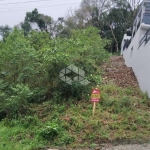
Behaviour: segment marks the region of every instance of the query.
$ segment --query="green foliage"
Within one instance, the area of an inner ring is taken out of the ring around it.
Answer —
[[[0,110],[0,121],[6,117],[7,113],[4,111]]]
[[[117,52],[117,44],[119,50],[121,46],[121,43],[124,33],[132,26],[134,18],[134,12],[132,8],[130,7],[132,6],[134,2],[129,1],[125,0],[105,0],[105,2],[93,1],[88,1],[82,0],[81,4],[79,9],[75,10],[73,14],[68,16],[65,22],[65,25],[70,29],[79,29],[93,26],[101,31],[100,32],[100,33],[102,37],[111,40],[111,47],[107,47],[108,50],[113,53],[113,52]],[[110,10],[108,11],[105,10]]]
[[[24,32],[24,35],[28,35],[28,34],[32,29],[30,24],[26,19],[25,21],[21,23],[21,26]]]
[[[75,98],[76,100],[80,100],[87,99],[92,86],[95,86],[101,83],[102,79],[101,76],[102,72],[99,67],[99,65],[106,61],[109,56],[109,54],[105,51],[104,47],[108,44],[108,40],[102,40],[97,29],[91,27],[86,29],[80,30],[72,30],[69,38],[56,38],[50,39],[48,33],[44,32],[33,31],[25,37],[23,31],[16,28],[14,28],[11,34],[7,38],[6,42],[3,42],[1,51],[0,52],[0,78],[3,83],[1,86],[0,96],[4,105],[0,106],[10,115],[12,112],[12,115],[25,113],[27,109],[28,103],[34,102],[41,102],[48,99],[49,97],[54,99],[54,101],[63,102],[63,100],[67,100]],[[85,71],[86,79],[90,81],[90,84],[86,86],[86,87],[74,81],[72,85],[67,84],[59,79],[59,72],[71,64],[73,64],[81,69]]]
[[[40,137],[41,135],[44,139],[49,140],[54,140],[55,137],[58,136],[59,130],[59,126],[55,123],[50,123],[52,124],[49,124],[49,126],[42,127],[44,128],[40,131]]]
[[[22,126],[22,127],[27,129],[28,128],[33,128],[33,127],[41,124],[39,119],[37,115],[29,116],[31,115],[27,116],[28,115],[22,117],[21,115],[19,118],[13,118],[12,120],[8,118],[4,119],[4,125],[6,125],[8,127]]]
[[[0,36],[2,36],[4,42],[6,39],[9,35],[12,29],[7,25],[3,26],[0,26]]]
[[[31,96],[27,99],[29,103],[40,103],[46,100],[46,94],[47,96],[46,90],[39,87],[36,88],[35,87],[33,91],[32,89],[32,96]]]
[[[13,33],[8,37],[6,43],[5,43],[3,48],[0,52],[0,58],[1,73],[2,71],[4,75],[3,79],[6,79],[4,80],[10,83],[8,84],[14,84],[21,83],[25,84],[30,82],[34,82],[33,78],[32,78],[35,73],[36,69],[35,68],[37,64],[34,62],[36,55],[34,49],[30,47],[29,41],[26,40],[22,34],[22,32],[17,29],[14,29]]]
[[[122,98],[120,102],[120,107],[126,107],[130,109],[132,107],[132,103],[130,97],[124,97],[126,96],[122,97]]]
[[[28,108],[28,102],[27,100],[31,97],[33,93],[30,90],[28,86],[21,85],[17,84],[16,87],[12,87],[11,90],[12,90],[12,94],[10,96],[6,97],[5,96],[1,101],[1,103],[3,107],[1,109],[5,112],[6,112],[9,117],[21,114],[25,114],[27,112]],[[4,96],[4,92],[3,95]]]
[[[27,35],[32,29],[31,23],[32,23],[36,24],[41,31],[45,31],[49,33],[51,32],[51,26],[53,22],[53,19],[49,16],[42,14],[39,13],[37,9],[35,9],[31,12],[27,12],[23,23],[21,23],[21,26],[24,31],[24,34]]]
[[[107,23],[114,25],[113,31],[119,43],[123,33],[130,23],[125,21],[129,19],[130,14],[124,5],[118,3],[118,8],[113,8],[101,21],[98,8],[89,9],[92,16],[92,20],[86,21],[81,19],[82,17],[77,21],[79,25],[73,24],[76,29],[72,30],[67,26],[63,26],[65,22],[63,18],[59,18],[55,26],[51,17],[38,13],[37,9],[27,13],[24,21],[21,25],[23,30],[15,28],[7,36],[4,41],[0,41],[0,131],[1,139],[0,149],[7,150],[18,150],[22,149],[27,150],[47,149],[49,147],[60,147],[66,149],[72,148],[77,149],[83,147],[97,148],[94,142],[105,141],[111,141],[121,139],[143,138],[149,136],[150,125],[149,103],[149,99],[146,94],[138,93],[136,89],[129,88],[125,89],[117,87],[113,84],[102,85],[102,72],[100,65],[108,59],[110,55],[106,50],[110,45],[112,38],[110,30]],[[84,86],[75,81],[70,85],[60,80],[58,72],[72,64],[85,71],[85,75],[90,84]],[[101,93],[101,103],[96,105],[95,115],[92,117],[92,105],[88,102],[91,89],[99,84]],[[36,23],[41,31],[32,31],[31,24]],[[77,10],[78,17],[84,15]],[[52,39],[52,32],[56,35]],[[84,28],[91,25],[97,28],[92,27]],[[103,39],[105,37],[109,38],[110,40]],[[100,34],[104,35],[102,40]]]
[[[28,37],[27,37],[30,42],[30,45],[37,51],[44,49],[43,48],[51,46],[50,44],[51,44],[50,36],[47,32],[43,31],[39,32],[35,31],[32,31]]]
[[[57,89],[57,92],[54,92],[53,95],[55,97],[53,97],[56,102],[57,100],[60,104],[63,98],[64,102],[66,99],[68,102],[68,99],[74,99],[78,101],[80,100],[87,99],[88,97],[88,95],[87,94],[91,92],[91,87],[89,86],[88,85],[85,89],[85,86],[78,83],[77,82],[73,83],[73,85],[64,84],[62,81],[60,85]]]
[[[73,143],[75,141],[74,137],[68,134],[65,134],[61,137],[59,145],[67,145]]]
[[[119,140],[130,140],[130,141],[138,139],[143,140],[149,136],[150,124],[150,113],[148,112],[149,108],[146,103],[142,102],[146,98],[146,94],[139,93],[137,89],[131,89],[133,94],[137,92],[137,97],[133,97],[130,92],[126,92],[131,88],[121,88],[111,84],[108,85],[101,85],[101,90],[102,98],[99,104],[96,105],[96,109],[94,117],[92,115],[92,110],[93,104],[87,101],[77,101],[73,98],[71,102],[63,102],[63,104],[53,101],[47,101],[40,104],[32,104],[32,109],[34,114],[27,115],[23,117],[15,118],[11,120],[6,118],[0,122],[0,127],[1,143],[0,148],[5,150],[22,149],[28,150],[33,149],[39,149],[54,148],[61,149],[59,148],[68,149],[80,149],[81,147],[85,149],[89,148],[94,148],[99,141],[103,141],[107,142]]]

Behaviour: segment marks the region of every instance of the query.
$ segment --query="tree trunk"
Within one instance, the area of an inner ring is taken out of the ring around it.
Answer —
[[[109,26],[114,39],[116,44],[116,52],[119,52],[118,47],[118,42],[116,38],[112,28],[110,24],[107,25]]]

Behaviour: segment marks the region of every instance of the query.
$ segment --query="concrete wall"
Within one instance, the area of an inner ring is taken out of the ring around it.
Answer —
[[[147,92],[150,98],[150,40],[145,46],[144,42],[134,55],[132,59],[132,63],[131,65],[136,76],[139,83],[139,85],[141,89],[143,92]]]
[[[137,51],[139,45],[140,37],[140,32],[142,31],[138,30],[135,35],[130,44],[128,48],[123,51],[123,53],[122,53],[125,60],[125,62],[128,67],[132,67],[132,60],[134,56]]]
[[[124,37],[122,41],[121,52],[125,60],[125,62],[128,67],[132,67],[133,70],[136,76],[140,87],[143,92],[147,92],[150,98],[150,39],[146,44],[146,39],[144,35],[147,33],[148,34],[147,37],[150,37],[150,28],[150,0],[143,0],[143,1],[140,6],[140,8],[135,19],[133,23],[132,34],[131,38],[126,35],[124,35]],[[124,41],[130,38],[131,40],[131,42],[129,46],[127,47]],[[123,50],[124,46],[124,44],[127,48]],[[149,17],[144,18],[146,14]],[[142,37],[144,37],[142,41],[143,41],[143,44],[141,41]]]
[[[145,46],[145,41],[139,48],[139,43],[141,39],[145,34],[147,31],[148,27],[150,27],[150,25],[146,26],[142,24],[141,25],[139,29],[136,33],[130,44],[128,48],[123,51],[122,54],[125,60],[125,62],[128,67],[132,67],[133,70],[136,76],[140,87],[143,92],[147,92],[150,98],[150,40]]]

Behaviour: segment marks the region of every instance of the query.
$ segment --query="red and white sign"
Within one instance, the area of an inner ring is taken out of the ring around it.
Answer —
[[[99,102],[100,100],[100,90],[96,88],[92,90],[91,98],[91,102]]]

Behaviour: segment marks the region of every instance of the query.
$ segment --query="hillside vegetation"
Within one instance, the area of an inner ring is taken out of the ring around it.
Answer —
[[[109,41],[101,38],[97,29],[90,27],[90,28],[78,30],[72,30],[69,38],[49,38],[49,34],[42,32],[32,31],[28,36],[24,36],[23,32],[16,27],[6,40],[0,43],[0,129],[0,141],[1,139],[0,149],[7,150],[37,150],[50,148],[54,147],[63,149],[80,148],[89,148],[91,149],[102,143],[125,139],[138,139],[145,140],[149,137],[150,125],[149,100],[146,94],[144,94],[139,90],[138,86],[121,86],[115,82],[110,74],[117,71],[113,68],[118,66],[118,64],[112,67],[112,63],[109,59],[111,55],[104,48],[109,45]],[[59,79],[59,72],[72,63],[86,72],[86,77],[91,83],[85,86],[84,86],[75,81],[72,85],[67,84]],[[90,101],[91,88],[98,87],[101,91],[101,101],[97,105],[95,115],[92,117],[92,108],[93,106]],[[104,72],[110,70],[109,74]],[[124,80],[124,76],[122,76],[122,80]]]
[[[69,38],[56,38],[50,39],[48,33],[44,32],[39,32],[35,31],[31,32],[28,36],[24,36],[23,32],[16,27],[7,39],[6,42],[1,42],[0,45],[1,48],[0,53],[0,100],[1,98],[0,105],[0,111],[6,113],[8,117],[12,117],[17,116],[21,114],[26,114],[28,111],[28,105],[33,102],[37,103],[47,100],[54,99],[55,103],[57,101],[62,102],[67,100],[72,97],[80,100],[85,98],[88,92],[92,85],[100,84],[101,80],[101,76],[100,75],[102,72],[99,67],[100,64],[107,59],[109,55],[103,48],[110,42],[104,39],[102,40],[97,29],[91,27],[91,28],[80,30],[73,30]],[[85,86],[81,86],[77,83],[74,83],[73,86],[68,85],[59,79],[59,72],[71,64],[77,66],[86,72],[86,78],[92,83],[85,88]]]

